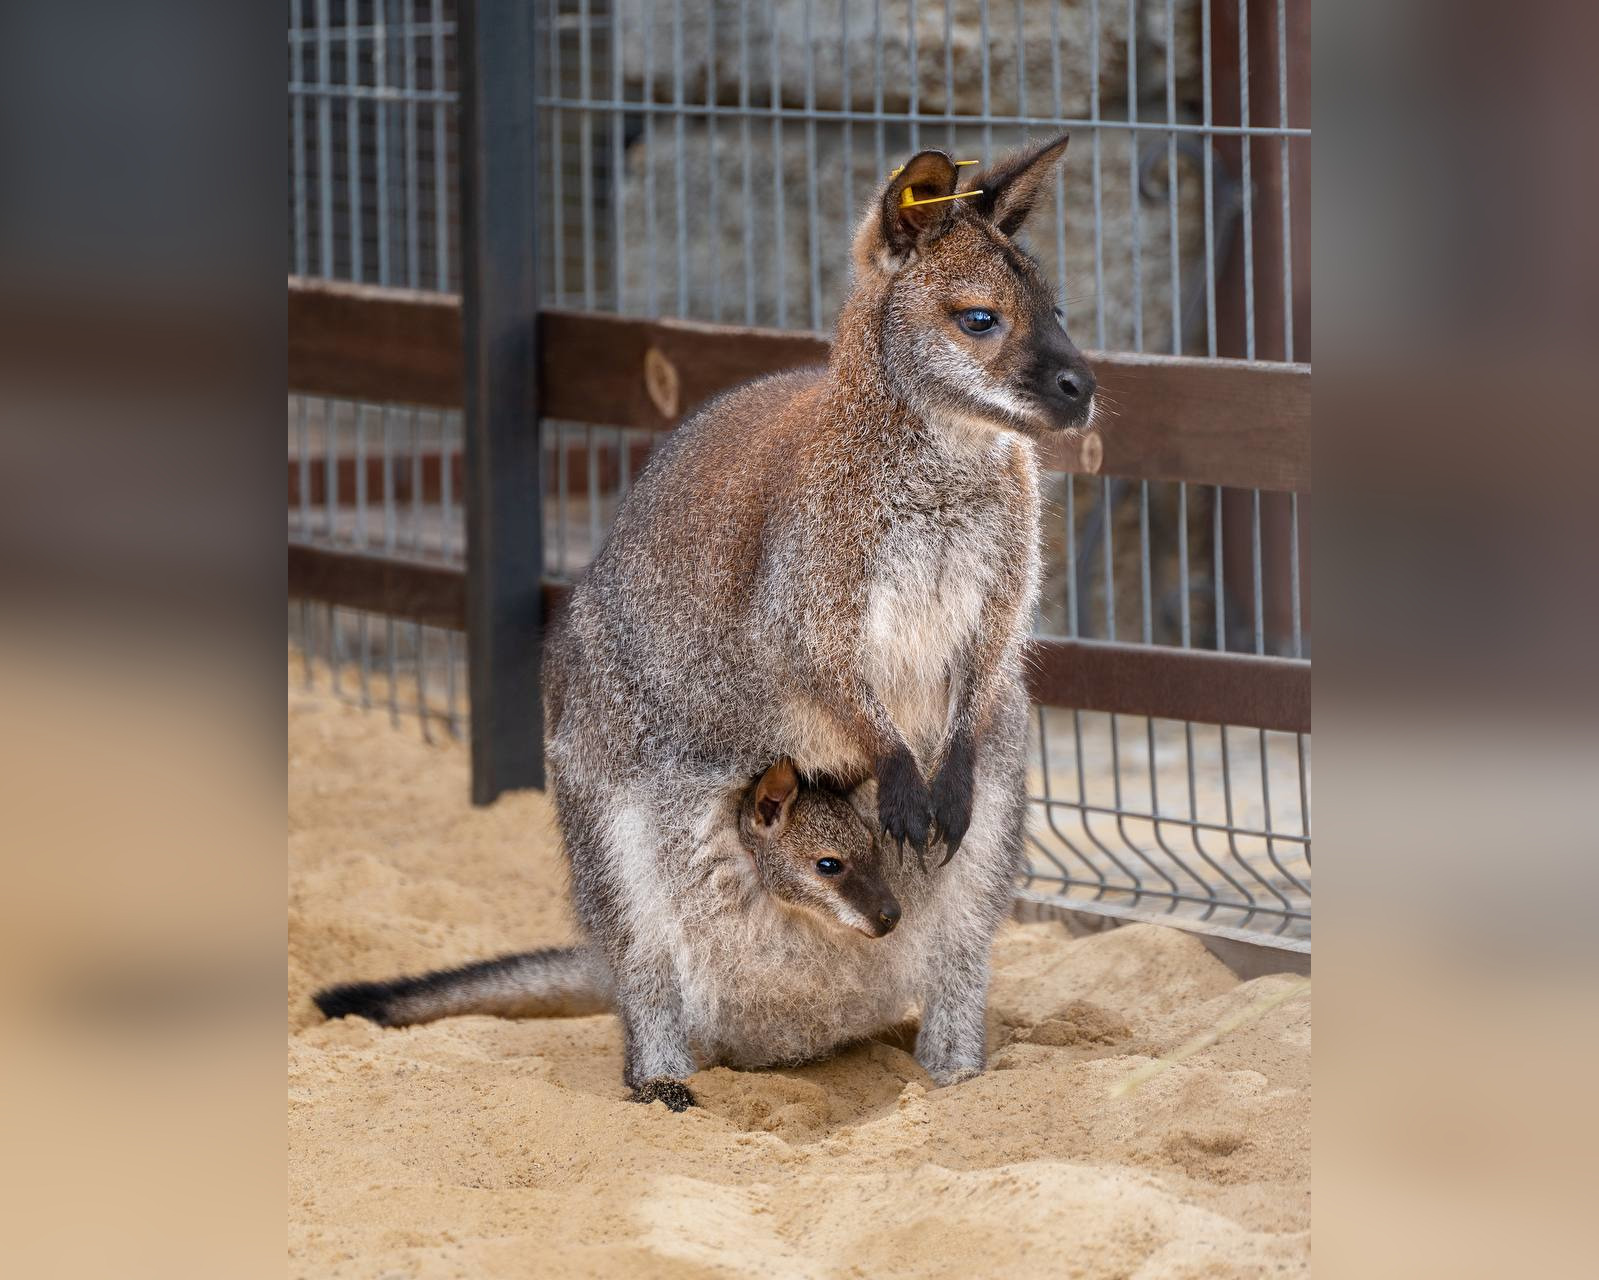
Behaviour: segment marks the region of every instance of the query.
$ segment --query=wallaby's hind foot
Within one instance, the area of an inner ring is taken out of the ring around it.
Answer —
[[[934,1076],[935,1084],[939,1087],[948,1087],[977,1078],[984,1074],[983,1068],[969,1066],[952,1069]]]
[[[612,1011],[609,979],[602,962],[588,947],[556,948],[513,954],[460,967],[382,981],[342,984],[316,992],[311,999],[328,1019],[356,1015],[383,1026],[394,1027],[430,1022],[443,1017],[476,1014],[515,1018],[588,1015]]]
[[[646,1104],[660,1100],[671,1112],[681,1113],[698,1104],[692,1092],[680,1081],[669,1078],[655,1078],[645,1081],[632,1091],[631,1101]]]

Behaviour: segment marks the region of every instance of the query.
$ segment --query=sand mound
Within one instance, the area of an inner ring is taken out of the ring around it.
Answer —
[[[749,1073],[712,1069],[692,1081],[703,1107],[681,1116],[624,1101],[618,1028],[611,1017],[519,1022],[469,1017],[401,1031],[319,1019],[306,995],[324,981],[388,975],[571,938],[558,846],[542,796],[511,796],[485,812],[468,807],[465,751],[425,745],[377,715],[299,692],[290,695],[289,1082],[291,1273],[299,1275],[384,1276],[1242,1276],[1309,1274],[1309,1001],[1296,998],[1118,1102],[1107,1089],[1136,1066],[1276,989],[1286,978],[1240,983],[1193,938],[1143,925],[1072,941],[1055,925],[1010,926],[996,943],[989,1073],[954,1088],[935,1089],[909,1053],[914,1027],[804,1069]]]

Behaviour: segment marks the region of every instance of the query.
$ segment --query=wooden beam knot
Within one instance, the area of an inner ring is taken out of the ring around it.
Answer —
[[[680,392],[680,381],[676,367],[658,348],[652,345],[646,350],[644,360],[644,380],[646,389],[655,408],[666,419],[675,420],[679,414]]]

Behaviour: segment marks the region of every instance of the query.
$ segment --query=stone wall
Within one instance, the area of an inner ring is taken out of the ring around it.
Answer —
[[[785,123],[775,141],[770,121],[751,124],[747,151],[741,122],[693,120],[658,121],[650,144],[630,147],[623,189],[623,298],[626,311],[829,331],[848,284],[848,245],[856,222],[894,166],[912,150],[910,131],[904,124],[883,127],[883,155],[879,160],[876,127],[833,122]],[[1170,218],[1163,139],[1142,141],[1159,150],[1151,194],[1133,204],[1127,133],[1102,135],[1100,221],[1096,251],[1092,136],[1073,141],[1060,186],[1063,205],[1052,191],[1034,214],[1026,241],[1066,300],[1069,328],[1084,346],[1161,351],[1172,350]],[[1201,175],[1179,159],[1178,271],[1188,278],[1204,260]],[[983,130],[958,126],[952,144],[943,126],[921,130],[920,144],[950,147],[962,157],[981,155]],[[1019,140],[1018,131],[995,131],[994,150]],[[679,259],[679,214],[686,216]],[[684,203],[678,201],[680,162]]]
[[[973,159],[1049,134],[1046,126],[935,124],[860,122],[700,115],[634,117],[618,196],[623,202],[623,240],[606,268],[620,268],[624,310],[828,331],[847,287],[848,243],[858,217],[893,167],[918,146],[940,146]],[[1030,246],[1063,292],[1073,333],[1084,346],[1173,350],[1171,225],[1164,136],[1106,127],[1099,130],[1099,218],[1096,237],[1094,130],[1077,125],[1060,190],[1032,219]],[[795,0],[745,7],[730,0],[682,0],[683,102],[738,105],[741,31],[748,50],[752,105],[762,110],[772,102],[773,36],[776,32],[777,99],[788,109],[806,103],[806,47],[811,48],[814,101],[819,109],[872,109],[877,42],[870,0],[810,5],[810,44],[805,43],[807,5]],[[1086,0],[988,5],[989,115],[1057,115],[1053,48],[1058,50],[1061,116],[1090,115],[1093,6]],[[1164,119],[1167,51],[1172,57],[1182,120],[1191,120],[1200,76],[1198,0],[1173,0],[1174,41],[1167,43],[1165,0],[1131,0],[1138,38],[1128,40],[1128,3],[1104,0],[1098,6],[1099,107],[1107,122],[1128,119],[1128,91],[1137,86],[1140,119]],[[943,5],[924,0],[915,6],[919,112],[976,115],[982,112],[982,8],[969,0],[954,4],[947,42]],[[617,0],[626,97],[668,103],[676,96],[674,5]],[[884,112],[910,110],[908,3],[885,0],[880,9]],[[1178,159],[1178,271],[1190,293],[1203,261],[1202,183],[1192,157]],[[1146,180],[1137,179],[1130,149],[1153,154]],[[1136,45],[1137,79],[1129,77],[1129,44]],[[954,100],[944,91],[947,44]]]
[[[918,110],[975,115],[983,112],[983,6],[970,0],[952,2],[947,32],[944,6],[935,0],[776,0],[769,4],[722,0],[682,0],[683,95],[688,101],[737,104],[745,65],[753,104],[770,105],[775,49],[779,101],[790,107],[804,107],[809,74],[816,108],[871,110],[877,97],[876,67],[881,63],[882,109],[902,114],[911,107],[913,47]],[[1093,38],[1097,7],[1099,95],[1103,108],[1127,101],[1134,80],[1140,97],[1165,97],[1168,0],[1080,0],[996,2],[986,6],[990,112],[1001,114],[1087,116],[1091,108],[1095,48]],[[673,101],[677,91],[673,61],[678,38],[674,5],[653,0],[617,0],[629,97]],[[1200,79],[1199,0],[1173,0],[1174,64],[1179,100],[1197,101]],[[1129,39],[1129,8],[1134,18],[1134,37]]]

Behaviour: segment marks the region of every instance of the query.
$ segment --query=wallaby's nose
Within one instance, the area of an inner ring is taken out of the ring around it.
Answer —
[[[879,936],[885,935],[893,930],[901,918],[901,909],[897,902],[891,900],[881,907],[878,916],[878,923]]]
[[[1056,381],[1062,395],[1069,404],[1076,405],[1085,404],[1095,391],[1095,381],[1091,373],[1086,370],[1068,369],[1057,373]]]

